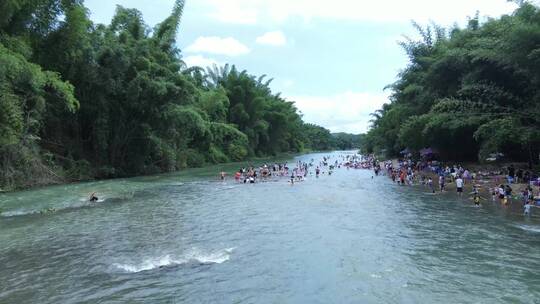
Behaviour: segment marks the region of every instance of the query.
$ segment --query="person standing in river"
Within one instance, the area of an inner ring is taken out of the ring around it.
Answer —
[[[439,175],[439,184],[440,190],[442,193],[445,189],[445,179],[444,175],[440,174],[442,175]]]
[[[497,189],[498,198],[500,199],[501,203],[502,203],[505,197],[505,192],[504,185],[501,184]]]
[[[456,183],[456,189],[459,196],[462,196],[463,192],[464,181],[461,176],[462,175],[458,175],[455,181]]]
[[[512,193],[513,189],[509,186],[511,185],[507,185],[506,184],[504,192],[505,191],[506,204],[510,203],[512,199]]]
[[[400,175],[400,183],[401,185],[405,185],[405,183],[406,175],[404,170],[401,170]]]
[[[532,208],[531,200],[528,200],[524,206],[524,215],[529,216],[531,215],[531,206]]]
[[[429,177],[427,182],[428,186],[432,192],[433,193],[435,193],[435,189],[433,185],[433,181],[431,177]]]
[[[508,178],[508,183],[511,184],[514,182],[515,174],[515,169],[513,165],[511,164],[508,168],[508,175],[507,180]]]
[[[515,183],[519,183],[522,182],[523,178],[523,171],[522,169],[518,169],[516,172],[515,181]]]

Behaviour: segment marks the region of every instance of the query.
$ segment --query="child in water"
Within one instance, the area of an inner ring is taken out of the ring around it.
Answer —
[[[481,199],[482,199],[478,193],[474,193],[473,200],[473,201],[475,205],[475,207],[480,207],[480,203]]]

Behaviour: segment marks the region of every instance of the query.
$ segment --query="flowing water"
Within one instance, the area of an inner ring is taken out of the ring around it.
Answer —
[[[470,202],[450,194],[430,195],[420,188],[396,186],[386,177],[372,177],[371,171],[338,169],[332,176],[312,177],[291,187],[286,180],[248,185],[217,181],[214,177],[219,167],[191,170],[177,174],[50,187],[0,195],[0,303],[398,303],[540,303],[540,221],[502,210],[487,201],[482,208],[473,208]],[[88,194],[96,190],[104,201],[93,204],[86,202]],[[320,153],[299,157],[304,160],[321,158]],[[38,212],[53,207],[55,212]]]

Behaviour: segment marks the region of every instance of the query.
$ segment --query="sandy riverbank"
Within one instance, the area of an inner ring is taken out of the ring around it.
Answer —
[[[480,174],[476,173],[474,178],[465,179],[463,198],[468,200],[472,203],[472,197],[473,187],[476,187],[482,199],[483,204],[489,203],[496,204],[500,204],[502,207],[507,208],[513,212],[522,212],[524,203],[521,194],[529,185],[529,183],[514,183],[510,184],[512,191],[512,195],[507,205],[503,205],[500,199],[497,198],[493,199],[492,193],[492,189],[499,187],[501,184],[506,185],[508,182],[505,175],[501,174]],[[415,186],[428,188],[428,186],[420,183],[421,177],[424,176],[426,180],[431,177],[436,193],[440,193],[438,182],[439,177],[436,172],[425,171],[415,172],[416,175],[414,183]],[[492,165],[466,164],[466,167],[473,172],[502,172],[501,166]],[[458,198],[456,184],[451,177],[447,176],[445,182],[445,191],[442,192],[455,194]],[[540,187],[536,186],[532,186],[534,195],[540,196]],[[393,168],[399,168],[399,162],[396,160],[392,160]],[[382,172],[385,172],[383,162],[381,162]],[[540,210],[540,206],[534,206],[536,210]]]

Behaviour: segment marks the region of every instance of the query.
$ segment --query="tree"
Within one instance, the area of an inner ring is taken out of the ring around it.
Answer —
[[[485,159],[485,155],[496,152],[501,152],[515,160],[533,160],[532,155],[538,154],[540,139],[537,132],[532,132],[540,121],[539,74],[538,46],[540,42],[540,9],[524,1],[513,14],[496,19],[490,19],[481,24],[477,15],[469,20],[467,28],[454,27],[446,32],[433,24],[427,27],[415,26],[423,39],[419,41],[407,40],[402,45],[409,57],[410,63],[399,75],[398,81],[392,85],[391,103],[375,114],[372,126],[363,143],[363,148],[368,151],[384,151],[390,156],[397,156],[400,150],[406,147],[417,149],[428,146],[437,148],[443,158],[459,160]]]

